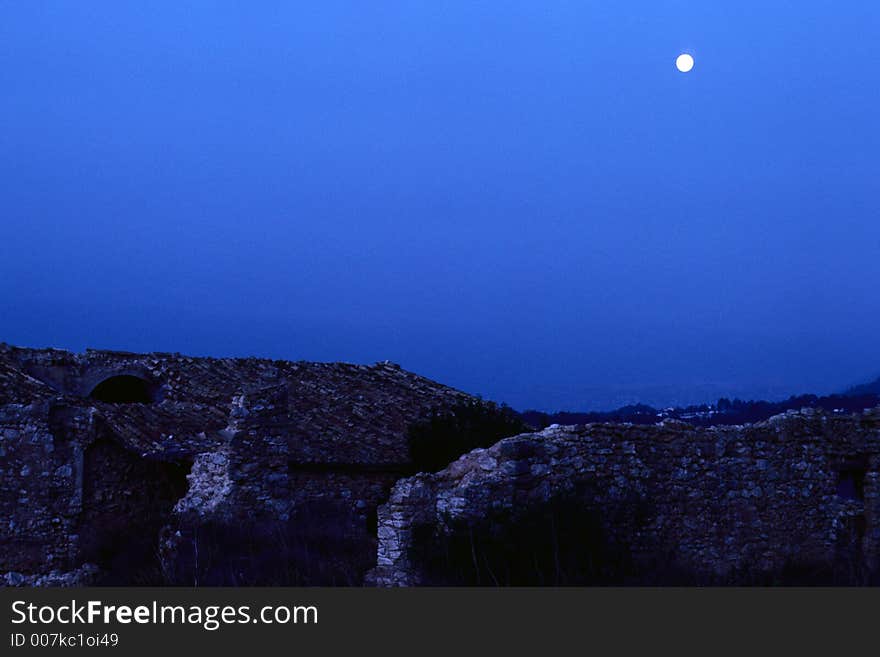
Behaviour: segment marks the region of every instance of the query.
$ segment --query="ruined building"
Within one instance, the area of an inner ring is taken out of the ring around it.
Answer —
[[[408,472],[406,428],[419,419],[473,398],[387,363],[370,366],[243,359],[186,358],[181,355],[22,349],[2,345],[0,357],[0,573],[13,571],[16,581],[74,571],[88,563],[101,567],[103,581],[115,583],[261,583],[284,582],[358,584],[375,559],[375,513],[394,482]],[[285,550],[298,572],[259,572],[268,561],[277,569]]]
[[[754,425],[701,428],[669,421],[654,426],[601,424],[550,427],[541,432],[507,438],[486,449],[475,449],[437,473],[404,478],[394,486],[388,502],[380,508],[378,565],[369,575],[373,582],[386,585],[449,584],[771,584],[876,584],[880,554],[880,408],[851,416],[825,415],[817,411],[791,412]]]
[[[514,436],[466,454],[436,473],[415,473],[406,439],[413,424],[449,409],[481,401],[386,363],[369,366],[90,351],[83,354],[0,346],[0,575],[9,584],[345,584],[352,585],[485,584],[876,583],[880,541],[880,409],[849,416],[795,412],[755,425],[700,429],[674,421],[650,426],[603,424],[553,428]]]

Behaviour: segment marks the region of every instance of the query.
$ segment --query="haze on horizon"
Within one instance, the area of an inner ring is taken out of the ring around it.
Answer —
[[[500,3],[329,2],[302,6],[279,2],[93,3],[4,3],[0,10],[0,341],[23,345],[366,362],[389,359],[430,378],[521,408],[588,410],[639,400],[657,404],[834,391],[880,374],[880,219],[877,183],[880,166],[880,4],[867,1],[737,2]],[[698,65],[685,76],[673,64],[681,52],[693,53]]]

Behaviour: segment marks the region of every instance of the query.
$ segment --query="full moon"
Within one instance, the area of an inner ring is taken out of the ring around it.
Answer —
[[[694,65],[694,60],[692,56],[686,53],[679,55],[676,60],[676,66],[678,70],[685,73],[690,72]]]

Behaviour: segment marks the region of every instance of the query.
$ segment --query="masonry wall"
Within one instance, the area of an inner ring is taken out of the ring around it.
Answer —
[[[449,536],[478,533],[515,525],[537,509],[551,509],[556,502],[571,494],[598,519],[595,533],[620,553],[620,563],[627,562],[626,572],[608,574],[605,583],[650,582],[663,569],[673,583],[757,583],[796,573],[860,584],[876,572],[880,539],[880,502],[878,432],[880,417],[876,411],[853,417],[830,417],[812,412],[782,416],[754,426],[698,429],[674,422],[658,426],[600,425],[549,428],[543,432],[505,439],[488,449],[471,452],[437,474],[422,474],[396,483],[388,503],[380,507],[378,562],[371,581],[386,585],[438,584],[437,553],[449,544]],[[582,548],[593,551],[588,535]]]
[[[398,480],[408,470],[407,426],[437,410],[472,398],[386,363],[366,366],[239,359],[194,359],[177,355],[23,350],[0,345],[0,567],[8,582],[84,583],[62,575],[93,559],[121,576],[137,571],[157,583],[360,584],[372,566],[369,582],[412,585],[454,575],[437,571],[436,549],[469,534],[526,540],[516,529],[567,496],[596,520],[594,539],[623,553],[641,576],[660,566],[704,582],[750,582],[797,567],[814,574],[851,569],[848,582],[876,573],[880,541],[878,461],[878,410],[855,416],[827,416],[814,412],[792,414],[753,426],[698,429],[671,421],[659,426],[599,425],[554,428],[501,441],[490,449],[472,452],[440,472]],[[122,374],[143,377],[156,394],[152,403],[106,403],[87,396],[101,380]],[[163,557],[158,564],[124,564],[129,555],[97,530],[114,524]],[[213,559],[195,549],[202,539]]]
[[[82,448],[69,434],[54,435],[50,423],[50,406],[47,401],[34,404],[9,404],[0,406],[0,523],[0,570],[16,570],[29,571],[67,568],[76,557],[76,526],[82,503],[81,484]],[[82,416],[71,420],[71,432],[75,431],[76,423],[86,421]]]
[[[133,555],[120,551],[112,533],[125,534],[163,556],[160,565],[141,569],[157,583],[193,583],[192,560],[185,553],[195,547],[201,530],[245,534],[232,537],[251,549],[277,552],[295,537],[311,555],[313,546],[333,552],[331,565],[318,572],[316,583],[363,576],[375,551],[375,511],[408,458],[406,428],[418,419],[471,397],[389,364],[308,363],[249,358],[193,358],[176,354],[141,354],[89,350],[81,354],[54,349],[27,349],[0,344],[0,568],[9,583],[64,581],[87,560],[98,560],[102,571]],[[147,395],[100,400],[93,395],[96,387],[117,377],[135,377]]]

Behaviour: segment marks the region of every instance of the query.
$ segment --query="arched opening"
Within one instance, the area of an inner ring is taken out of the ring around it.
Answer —
[[[89,397],[95,400],[112,403],[153,403],[152,385],[147,380],[131,375],[117,375],[104,380],[91,391]]]

